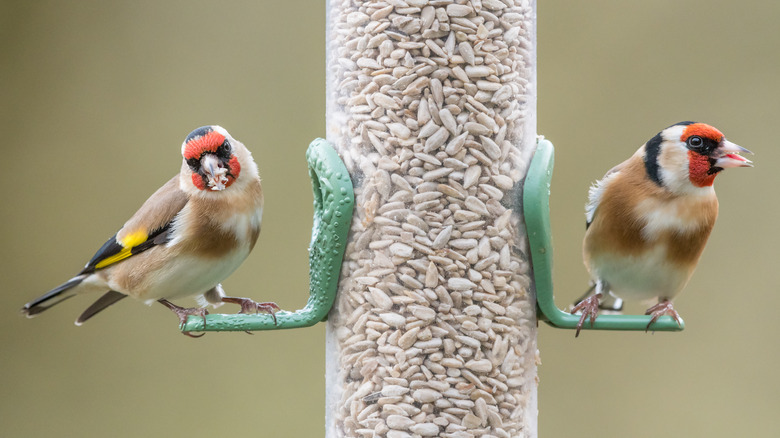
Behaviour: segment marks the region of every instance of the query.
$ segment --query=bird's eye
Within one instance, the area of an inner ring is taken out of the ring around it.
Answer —
[[[692,136],[688,138],[687,143],[690,148],[700,148],[703,146],[704,142],[702,138],[698,136]]]
[[[196,171],[200,166],[200,160],[199,160],[195,158],[191,158],[186,161],[189,167],[194,171]]]
[[[230,157],[231,153],[231,148],[229,143],[226,139],[217,149],[216,153],[220,158],[224,158],[226,159]]]

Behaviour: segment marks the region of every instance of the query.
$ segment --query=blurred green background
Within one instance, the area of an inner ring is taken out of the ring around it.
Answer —
[[[196,126],[219,123],[250,147],[260,167],[266,195],[264,226],[256,251],[225,284],[228,292],[276,302],[288,310],[302,306],[307,290],[307,255],[312,209],[304,152],[311,138],[324,135],[325,2],[86,1],[66,2],[0,1],[0,126],[3,132],[1,273],[5,290],[0,296],[0,437],[273,436],[324,436],[324,327],[259,334],[209,334],[197,341],[178,334],[175,317],[162,307],[125,301],[79,328],[71,323],[92,300],[78,297],[31,321],[17,314],[24,303],[70,277],[158,186],[179,170],[181,140]],[[657,1],[649,2],[540,0],[538,6],[538,129],[557,145],[552,203],[557,291],[560,306],[580,295],[588,282],[579,251],[584,228],[583,206],[589,184],[661,129],[680,120],[705,121],[718,127],[733,141],[756,152],[754,169],[727,170],[716,182],[722,213],[693,280],[676,302],[688,328],[680,334],[586,332],[575,341],[573,333],[540,326],[539,435],[544,437],[777,436],[780,387],[777,376],[780,324],[779,269],[777,139],[772,127],[780,114],[779,3],[760,1]]]

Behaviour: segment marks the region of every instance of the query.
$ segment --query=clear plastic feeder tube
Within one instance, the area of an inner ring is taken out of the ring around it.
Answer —
[[[327,139],[334,144],[344,160],[355,186],[356,208],[341,274],[339,293],[327,324],[327,437],[536,437],[536,314],[529,269],[526,232],[518,211],[518,192],[536,142],[535,57],[535,4],[526,0],[330,0],[327,9]]]

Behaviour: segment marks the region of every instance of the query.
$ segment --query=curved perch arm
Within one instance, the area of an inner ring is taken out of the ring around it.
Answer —
[[[325,139],[315,139],[310,145],[306,153],[314,196],[314,221],[309,252],[310,274],[310,295],[305,307],[294,312],[280,311],[276,313],[277,325],[268,314],[211,314],[206,317],[206,327],[201,317],[189,317],[182,330],[187,332],[212,331],[236,331],[286,329],[311,326],[325,319],[334,302],[337,290],[338,281],[354,207],[354,195],[352,183],[346,168],[334,148]]]
[[[579,320],[579,316],[562,311],[555,304],[553,292],[552,269],[553,253],[549,209],[550,186],[554,161],[554,149],[552,143],[540,137],[524,184],[522,197],[523,213],[527,228],[533,273],[540,319],[555,327],[571,329],[575,328]],[[589,320],[583,325],[582,329],[619,330],[638,330],[645,331],[651,317],[644,315],[600,315],[592,326]],[[658,331],[679,331],[684,329],[684,322],[680,321],[680,327],[670,316],[662,316],[652,325],[651,330]]]

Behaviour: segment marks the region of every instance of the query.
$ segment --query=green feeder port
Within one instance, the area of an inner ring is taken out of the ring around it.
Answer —
[[[553,252],[549,208],[550,187],[554,162],[554,148],[551,142],[540,137],[523,186],[522,195],[523,214],[526,222],[539,318],[556,328],[575,329],[580,317],[561,310],[555,305],[553,292],[552,269]],[[645,331],[652,317],[647,315],[607,315],[601,314],[592,325],[589,318],[583,326],[583,330],[593,329],[600,330],[634,330]],[[679,326],[671,316],[662,316],[649,328],[654,331],[680,331],[684,329],[684,323],[681,319]]]

